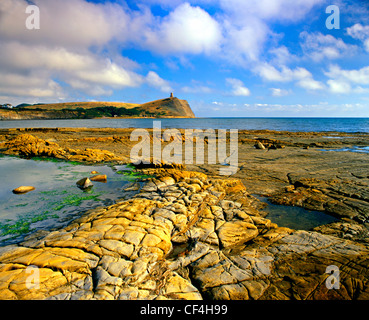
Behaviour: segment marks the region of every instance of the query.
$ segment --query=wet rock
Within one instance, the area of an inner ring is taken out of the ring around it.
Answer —
[[[11,191],[15,194],[22,194],[35,190],[35,187],[31,186],[21,186],[19,187],[14,189]]]
[[[209,179],[203,174],[169,169],[166,173],[160,168],[157,172],[158,178],[150,180],[147,189],[132,198],[108,207],[90,210],[64,228],[30,237],[24,243],[0,248],[0,299],[232,299],[368,299],[369,263],[369,250],[365,242],[366,237],[361,237],[362,244],[348,240],[347,236],[359,237],[366,229],[348,224],[337,225],[319,232],[294,230],[280,227],[263,217],[252,205],[256,200],[251,198],[240,181],[236,179]],[[330,275],[325,272],[327,265],[336,265],[341,271],[340,290],[327,290],[325,280]],[[26,287],[30,264],[40,270],[39,287],[30,289]],[[306,180],[304,186],[295,185],[298,190],[308,185]],[[160,184],[168,182],[165,188]]]
[[[104,150],[88,148],[84,150],[68,148],[63,148],[59,145],[57,143],[41,139],[29,134],[21,134],[7,141],[3,144],[5,148],[4,154],[8,154],[17,155],[29,158],[39,156],[49,157],[72,161],[85,162],[85,161],[90,162],[115,161],[121,160],[120,158],[114,155],[114,153]]]
[[[125,186],[123,190],[126,191],[138,191],[140,188],[140,184],[137,182],[133,182],[131,183],[126,186]]]
[[[259,141],[258,140],[256,144],[255,145],[256,150],[257,149],[261,149],[264,150],[265,148],[265,146]]]
[[[96,175],[89,178],[92,181],[104,182],[105,184],[107,181],[107,175]]]
[[[81,189],[87,189],[93,186],[93,185],[90,179],[88,178],[84,178],[80,179],[80,180],[76,182],[77,186]]]

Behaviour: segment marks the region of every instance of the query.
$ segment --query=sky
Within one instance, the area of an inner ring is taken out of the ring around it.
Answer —
[[[146,0],[138,1],[108,0],[0,0],[0,104],[41,103],[83,101],[112,101],[140,103],[168,97],[172,91],[177,98],[187,100],[197,117],[369,117],[369,5],[367,0],[191,0]],[[31,10],[31,5],[37,6],[39,13]],[[330,5],[335,5],[335,10],[328,10]]]

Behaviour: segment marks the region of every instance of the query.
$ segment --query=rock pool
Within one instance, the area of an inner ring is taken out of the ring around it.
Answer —
[[[37,230],[58,228],[68,223],[80,213],[89,209],[112,204],[125,194],[123,190],[135,177],[127,166],[91,165],[85,165],[47,159],[28,160],[7,156],[0,156],[0,175],[1,179],[0,190],[0,245],[18,242],[28,234]],[[83,191],[77,187],[76,182],[81,178],[93,176],[92,171],[107,175],[107,182],[94,182],[91,189]],[[12,190],[20,186],[34,186],[36,190],[23,194],[14,194]]]
[[[340,220],[332,216],[319,211],[314,211],[295,206],[287,206],[274,204],[267,200],[267,198],[259,196],[254,196],[268,205],[262,210],[267,213],[266,218],[277,224],[282,227],[286,227],[298,230],[310,230],[318,226],[335,222]]]

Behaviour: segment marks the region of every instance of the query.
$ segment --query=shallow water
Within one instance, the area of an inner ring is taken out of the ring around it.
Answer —
[[[83,211],[101,206],[110,205],[123,196],[123,188],[132,181],[131,177],[116,173],[117,170],[128,169],[123,166],[112,167],[105,165],[79,165],[61,161],[29,160],[6,156],[0,156],[0,175],[1,179],[0,190],[0,244],[4,244],[5,239],[8,244],[10,239],[19,237],[37,230],[54,228],[64,225]],[[76,182],[81,178],[93,176],[92,170],[107,175],[107,182],[93,182],[93,187],[87,191],[83,191],[76,186]],[[23,194],[13,194],[12,190],[22,185],[35,186],[36,190]]]
[[[303,230],[310,230],[318,226],[328,224],[334,222],[339,221],[339,219],[319,211],[313,211],[305,209],[300,207],[279,205],[273,204],[264,197],[258,196],[254,196],[263,202],[264,202],[268,205],[262,210],[268,213],[266,218],[277,224],[281,227],[287,227],[292,229]]]
[[[346,147],[338,149],[320,149],[320,151],[324,151],[328,152],[332,151],[341,152],[349,151],[347,152],[365,153],[369,153],[369,146],[354,146],[350,147]]]

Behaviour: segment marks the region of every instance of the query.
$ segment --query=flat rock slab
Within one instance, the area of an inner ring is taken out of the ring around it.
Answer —
[[[133,198],[108,207],[90,210],[64,228],[39,237],[35,234],[19,244],[0,248],[0,299],[192,299],[369,299],[369,245],[311,231],[298,231],[280,227],[261,216],[258,210],[258,201],[248,193],[239,179],[210,179],[202,173],[169,169],[148,169],[147,173],[155,174],[157,178],[152,180]],[[339,289],[329,289],[326,284],[331,274],[326,272],[328,266],[335,266],[339,271]]]

